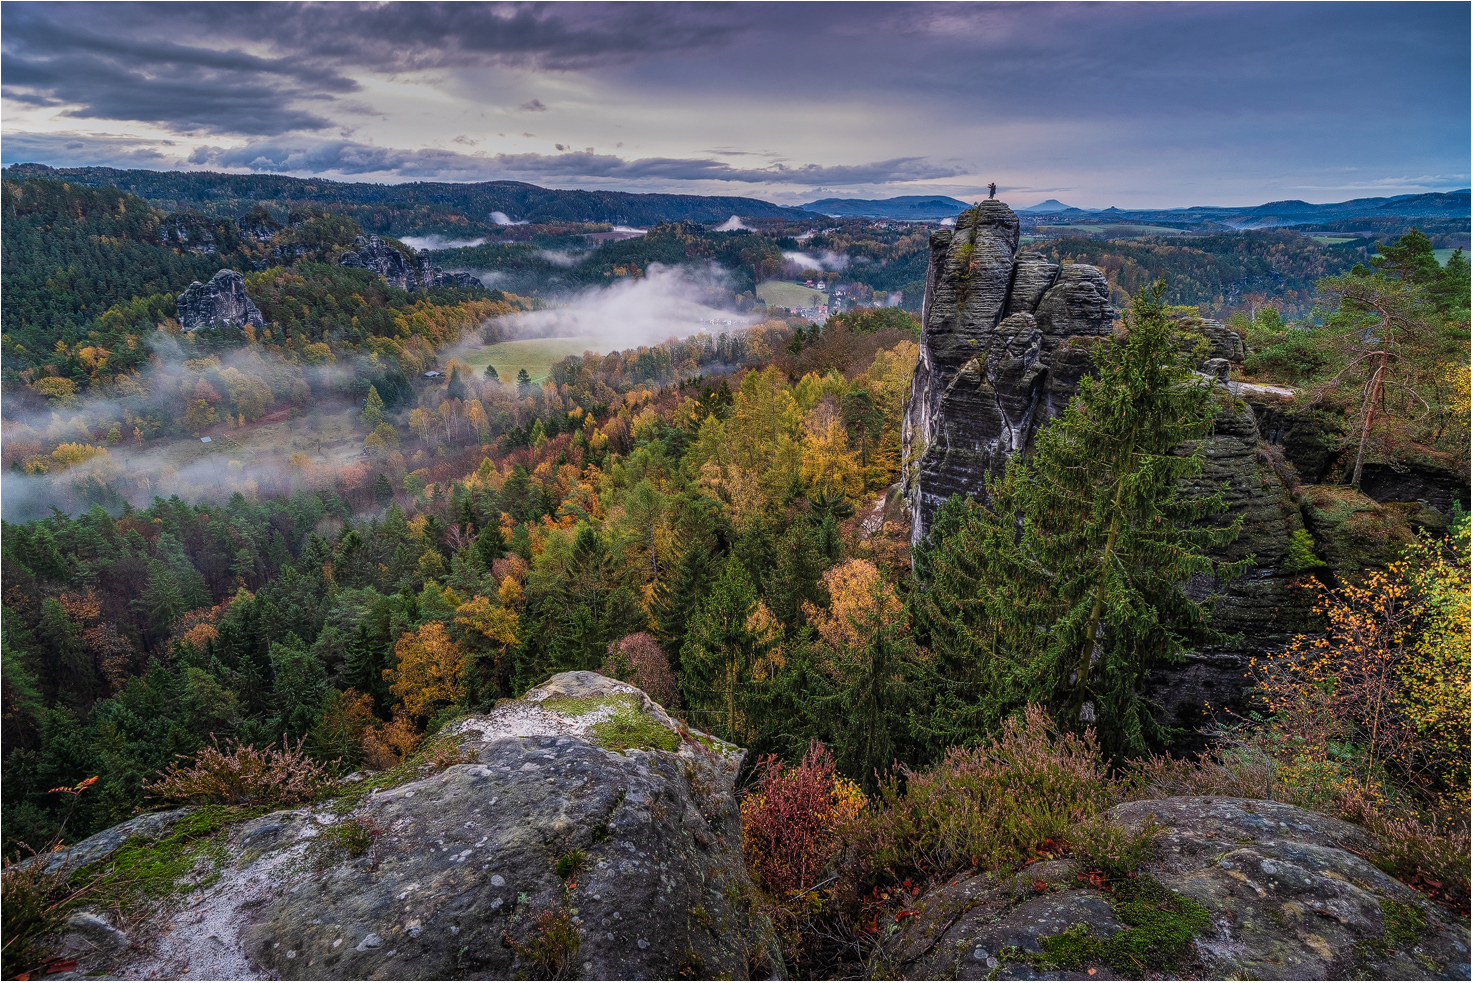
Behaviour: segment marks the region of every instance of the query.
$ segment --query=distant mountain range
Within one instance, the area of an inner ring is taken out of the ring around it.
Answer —
[[[973,204],[945,196],[903,196],[877,200],[828,198],[801,205],[801,209],[832,217],[860,217],[923,221],[953,218]]]
[[[664,221],[724,222],[732,216],[821,221],[823,216],[753,198],[602,191],[548,189],[522,182],[500,181],[469,183],[417,182],[391,185],[262,174],[236,174],[201,171],[169,172],[101,167],[55,168],[39,164],[16,164],[0,172],[3,178],[48,177],[85,185],[117,187],[167,208],[193,208],[211,214],[236,215],[258,202],[347,204],[383,212],[428,212],[459,216],[476,225],[490,226],[512,221],[537,223],[560,222],[601,222],[645,226]],[[372,219],[359,218],[365,228],[381,232]],[[443,231],[465,233],[464,221]]]
[[[1277,201],[1255,206],[1195,206],[1165,209],[1080,209],[1054,199],[1015,209],[1020,215],[1068,220],[1098,219],[1139,222],[1167,222],[1177,226],[1213,223],[1233,228],[1244,229],[1313,224],[1357,218],[1378,219],[1414,217],[1458,218],[1470,215],[1470,190],[1459,191],[1358,199],[1335,203],[1318,204],[1297,200]],[[971,204],[945,196],[907,196],[876,200],[830,198],[808,203],[799,207],[834,217],[863,217],[918,221],[954,217]]]
[[[399,234],[437,233],[459,235],[508,223],[604,222],[641,226],[684,220],[716,225],[733,217],[820,223],[827,217],[933,221],[956,217],[973,203],[942,195],[893,197],[886,199],[825,198],[792,208],[746,197],[549,189],[521,182],[499,181],[471,183],[419,182],[391,185],[262,174],[234,174],[202,171],[168,172],[101,167],[55,168],[40,164],[16,164],[0,172],[4,178],[49,177],[85,185],[118,187],[170,209],[191,208],[213,215],[236,217],[260,201],[284,207],[311,204],[344,206],[366,230]],[[1320,205],[1299,200],[1277,201],[1255,206],[1198,206],[1164,209],[1082,209],[1051,199],[1016,209],[1026,224],[1057,223],[1129,222],[1220,231],[1307,225],[1346,229],[1382,230],[1420,218],[1434,222],[1441,231],[1454,234],[1468,229],[1470,191],[1459,191],[1358,199]]]

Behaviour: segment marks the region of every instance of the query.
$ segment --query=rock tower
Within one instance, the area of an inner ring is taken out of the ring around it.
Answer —
[[[1087,340],[1110,334],[1115,315],[1104,274],[1094,266],[1053,264],[1037,253],[1019,251],[1019,220],[1013,211],[1000,201],[988,200],[961,215],[954,230],[940,230],[931,236],[919,359],[903,424],[905,494],[912,519],[912,543],[922,540],[938,507],[953,494],[981,494],[987,474],[1000,474],[1009,456],[1027,447],[1040,427],[1064,409],[1088,366]]]

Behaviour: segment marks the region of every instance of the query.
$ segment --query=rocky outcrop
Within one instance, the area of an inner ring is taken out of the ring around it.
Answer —
[[[260,311],[246,294],[244,276],[235,270],[221,269],[207,284],[195,280],[188,289],[177,297],[178,318],[182,327],[188,330],[226,326],[244,327],[248,323],[258,328],[264,327],[264,321]]]
[[[432,265],[428,251],[422,252],[412,258],[378,236],[357,236],[354,249],[344,253],[339,259],[339,265],[368,269],[378,272],[390,286],[408,290],[454,287],[478,289],[484,287],[480,280],[466,272],[446,272]]]
[[[1374,850],[1364,829],[1282,803],[1226,798],[1185,797],[1127,803],[1113,808],[1105,817],[1134,833],[1151,821],[1161,828],[1137,876],[1117,885],[1084,877],[1075,862],[1056,860],[1030,866],[1017,874],[964,876],[919,899],[883,961],[899,979],[1143,979],[1150,962],[1156,978],[1255,979],[1468,979],[1470,971],[1468,927],[1362,858]]]
[[[400,250],[390,245],[377,235],[367,237],[358,236],[355,241],[355,249],[345,252],[338,260],[339,265],[372,270],[383,277],[389,286],[408,290],[417,285],[417,266]]]
[[[228,827],[177,889],[172,908],[139,921],[124,945],[105,912],[88,912],[72,929],[66,952],[82,962],[81,971],[119,977],[340,979],[561,978],[610,979],[770,977],[783,966],[769,923],[756,913],[755,892],[742,863],[740,822],[732,789],[744,751],[683,728],[637,688],[591,673],[563,673],[520,699],[449,724],[419,771],[373,776],[335,801],[266,815]],[[152,828],[134,834],[134,844],[164,835]]]
[[[1041,254],[1018,251],[1019,219],[1005,204],[991,199],[962,215],[955,229],[934,232],[923,308],[921,348],[903,425],[905,493],[912,514],[912,542],[922,539],[937,508],[952,494],[980,494],[987,474],[1000,474],[1008,458],[1027,446],[1041,425],[1064,408],[1088,365],[1087,342],[1110,333],[1114,316],[1104,275],[1092,266],[1051,264]]]

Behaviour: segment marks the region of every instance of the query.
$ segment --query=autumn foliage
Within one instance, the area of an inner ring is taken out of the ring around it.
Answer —
[[[405,632],[394,647],[398,668],[385,670],[385,678],[390,681],[390,692],[401,700],[405,714],[410,717],[429,717],[438,710],[456,703],[465,657],[462,647],[450,637],[443,623],[431,620],[414,632]]]
[[[821,744],[813,742],[797,766],[787,766],[771,755],[758,765],[765,774],[742,802],[743,850],[747,866],[768,898],[779,907],[792,908],[815,889],[839,860],[848,827],[864,809],[865,799],[857,785],[837,774],[833,755]]]
[[[192,761],[182,755],[176,756],[189,764],[174,763],[153,782],[145,783],[144,790],[151,797],[174,801],[281,807],[311,801],[333,785],[331,766],[317,762],[302,750],[302,740],[292,747],[283,737],[281,749],[267,748],[258,751],[254,746],[227,740],[223,749],[217,739],[197,754]]]

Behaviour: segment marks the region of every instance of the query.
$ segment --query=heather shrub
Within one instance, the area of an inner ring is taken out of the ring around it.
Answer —
[[[212,734],[212,745],[201,750],[189,765],[174,763],[155,781],[144,784],[143,789],[148,796],[172,801],[278,807],[311,801],[333,785],[332,767],[338,762],[323,766],[304,752],[301,739],[292,747],[283,736],[282,747],[258,749],[229,740],[223,749]],[[188,760],[182,755],[176,755],[182,761]]]
[[[941,762],[923,771],[905,771],[882,782],[878,804],[860,819],[856,840],[857,875],[862,883],[901,879],[913,873],[936,877],[965,868],[1002,869],[1024,863],[1044,841],[1065,842],[1075,827],[1112,803],[1119,789],[1103,762],[1092,729],[1079,736],[1058,731],[1044,710],[1035,706],[1006,721],[1001,734],[983,745],[949,750]]]
[[[653,636],[646,632],[639,632],[610,643],[605,661],[600,671],[605,675],[634,685],[645,691],[654,701],[667,709],[673,710],[679,707],[678,687],[667,657]]]
[[[1134,873],[1149,854],[1151,846],[1161,829],[1150,816],[1137,832],[1100,817],[1090,819],[1076,827],[1070,834],[1069,845],[1076,861],[1085,871],[1099,874],[1109,880],[1119,879]]]
[[[789,767],[770,755],[758,765],[765,770],[762,778],[744,798],[741,808],[744,858],[749,871],[765,893],[781,905],[812,891],[840,860],[847,828],[862,812],[866,800],[855,784],[836,773],[833,755],[821,743],[813,742],[798,765]]]

